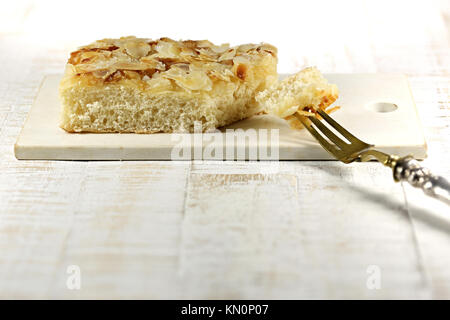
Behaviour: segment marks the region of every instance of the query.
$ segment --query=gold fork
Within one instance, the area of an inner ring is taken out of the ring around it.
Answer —
[[[307,117],[296,113],[295,115],[298,119],[320,144],[321,146],[337,159],[347,164],[358,160],[363,162],[375,159],[386,166],[392,168],[394,181],[408,181],[412,186],[423,189],[424,193],[440,200],[450,205],[450,183],[443,177],[432,174],[428,169],[421,166],[419,162],[410,155],[403,157],[387,154],[374,149],[374,145],[369,144],[362,141],[356,137],[343,127],[330,116],[321,109],[316,112],[322,117],[324,121],[338,132],[346,140],[344,140],[337,135],[320,120],[315,117]]]

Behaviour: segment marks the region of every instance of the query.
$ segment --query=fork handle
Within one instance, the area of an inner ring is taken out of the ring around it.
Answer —
[[[394,179],[397,181],[406,181],[414,187],[422,189],[425,194],[440,200],[450,205],[450,183],[443,177],[432,174],[429,169],[421,166],[419,162],[410,156],[408,156],[398,159],[393,169]]]

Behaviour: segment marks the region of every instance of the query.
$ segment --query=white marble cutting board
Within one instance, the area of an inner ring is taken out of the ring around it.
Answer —
[[[376,145],[380,150],[401,155],[412,154],[418,159],[426,158],[426,146],[420,122],[406,76],[401,75],[383,74],[325,74],[331,83],[336,83],[340,91],[340,97],[335,104],[343,107],[331,116],[362,140]],[[60,107],[58,92],[59,74],[45,77],[23,128],[15,145],[15,155],[17,159],[92,160],[173,160],[173,151],[175,146],[180,147],[181,139],[180,135],[160,134],[70,134],[58,127]],[[227,128],[258,129],[279,129],[279,160],[315,160],[332,159],[309,134],[306,130],[296,131],[290,129],[283,121],[263,114],[234,124]],[[208,152],[194,153],[187,147],[188,152],[178,154],[188,159],[201,156],[205,159],[211,159]],[[203,134],[203,151],[209,146],[208,141],[213,141],[211,136]],[[190,134],[188,139],[195,139]],[[225,158],[227,152],[223,152]],[[218,154],[212,154],[214,158]]]

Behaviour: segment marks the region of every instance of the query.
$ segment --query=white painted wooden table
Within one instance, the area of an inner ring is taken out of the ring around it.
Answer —
[[[99,14],[101,4],[88,3],[67,9],[66,5],[22,0],[16,4],[0,4],[0,298],[328,298],[450,298],[450,210],[406,185],[393,184],[390,171],[375,163],[345,165],[335,162],[280,162],[278,171],[269,171],[268,164],[212,162],[125,161],[121,162],[19,161],[14,158],[13,146],[44,74],[61,73],[68,53],[77,45],[102,37],[132,34],[156,37],[167,35],[176,38],[209,38],[216,42],[227,41],[232,35],[234,43],[264,40],[278,46],[280,51],[279,71],[289,73],[308,65],[316,65],[324,72],[394,72],[408,75],[423,124],[430,157],[423,163],[438,173],[450,177],[450,11],[447,2],[349,1],[350,11],[331,1],[292,8],[290,3],[264,4],[258,15],[252,15],[250,5],[240,3],[238,13],[247,13],[242,26],[227,23],[236,12],[237,3],[220,9],[221,15],[210,19],[206,12],[215,8],[198,4],[195,10],[182,3],[173,14],[177,23],[167,26],[164,34],[150,34],[165,20],[157,15],[143,23],[147,11],[134,9],[138,4],[131,3],[129,8],[110,5],[108,14]],[[67,289],[67,266],[78,265],[81,271],[81,290]],[[118,12],[131,17],[125,25],[107,27],[111,16]],[[263,23],[257,31],[249,27],[270,17],[280,24],[275,30]],[[86,21],[96,21],[96,27],[75,25],[83,13]],[[380,289],[367,284],[380,271]],[[294,34],[283,30],[298,30],[299,43],[290,42]],[[319,18],[329,23],[310,29]],[[331,5],[329,12],[320,10]],[[89,4],[90,10],[82,11]]]

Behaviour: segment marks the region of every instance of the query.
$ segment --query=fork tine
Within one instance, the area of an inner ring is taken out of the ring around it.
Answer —
[[[325,139],[324,139],[322,135],[315,130],[307,121],[306,117],[302,116],[298,114],[295,114],[296,117],[313,136],[320,144],[321,146],[327,150],[327,151],[335,156],[339,156],[340,152],[340,151],[337,147],[330,143]]]
[[[367,144],[357,138],[352,134],[344,128],[332,118],[325,112],[324,111],[319,109],[317,112],[321,115],[323,119],[335,129],[343,136],[349,141],[352,143],[360,143]]]
[[[310,121],[319,129],[319,131],[323,132],[326,137],[336,144],[339,148],[343,149],[344,148],[349,145],[345,141],[340,138],[335,134],[319,120],[315,117],[310,117]]]

